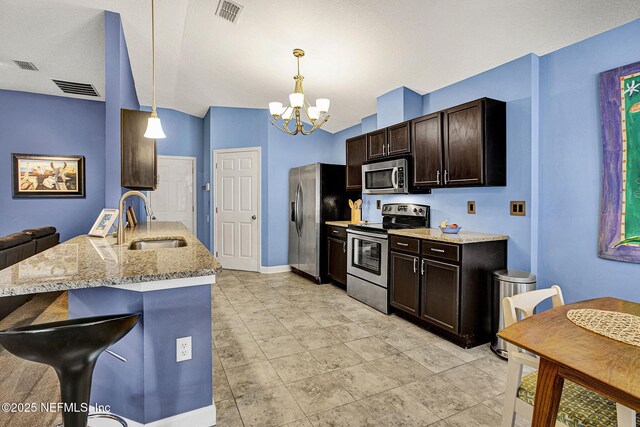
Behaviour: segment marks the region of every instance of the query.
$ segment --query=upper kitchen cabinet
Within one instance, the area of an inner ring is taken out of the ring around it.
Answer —
[[[413,163],[412,188],[417,190],[436,187],[491,186],[506,186],[506,106],[504,102],[483,98],[442,111],[418,118],[411,121],[411,139]]]
[[[156,140],[145,138],[144,135],[147,125],[147,120],[149,116],[149,112],[121,109],[121,186],[131,189],[140,190],[147,190],[154,191],[157,187],[157,163]]]
[[[362,165],[365,161],[367,156],[367,135],[363,135],[352,138],[346,140],[346,190],[362,190]]]
[[[367,134],[367,161],[410,154],[411,150],[410,135],[410,122],[405,122],[382,129]]]
[[[387,155],[392,156],[408,154],[411,152],[410,137],[410,121],[405,122],[388,127],[388,136]]]
[[[413,187],[424,187],[428,188],[440,186],[442,182],[442,148],[441,113],[434,113],[411,121],[412,137],[411,141],[413,154],[413,177],[412,181]]]
[[[443,164],[442,183],[446,186],[471,186],[475,185],[498,186],[506,186],[506,104],[501,101],[484,98],[442,111],[443,133]]]
[[[373,160],[383,158],[387,155],[387,150],[388,146],[387,141],[387,128],[371,132],[366,135],[367,155],[367,160]]]

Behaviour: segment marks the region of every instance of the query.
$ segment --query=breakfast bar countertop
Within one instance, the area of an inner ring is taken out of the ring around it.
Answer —
[[[415,229],[397,229],[389,230],[389,235],[395,235],[449,243],[460,244],[466,244],[483,242],[508,240],[509,236],[496,234],[474,232],[461,230],[458,234],[445,234],[438,228],[417,228]]]
[[[212,276],[221,270],[221,265],[202,244],[182,223],[176,222],[153,222],[148,225],[142,222],[134,229],[125,229],[125,245],[115,246],[115,238],[111,237],[103,238],[84,235],[78,236],[0,271],[0,297],[94,287],[114,287],[124,285]],[[183,247],[140,250],[128,250],[129,243],[140,240],[158,240],[166,238],[183,238],[187,244]]]
[[[326,226],[327,225],[341,227],[346,228],[351,224],[356,224],[348,220],[342,220],[340,221],[325,221]],[[358,224],[360,224],[364,222],[359,222]]]

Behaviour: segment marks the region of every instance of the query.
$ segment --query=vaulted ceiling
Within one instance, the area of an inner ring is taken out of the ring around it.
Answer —
[[[638,0],[336,0],[291,2],[280,0],[233,0],[244,7],[235,25],[215,15],[219,0],[156,0],[157,64],[158,105],[203,117],[209,106],[256,107],[264,109],[269,101],[286,102],[288,93],[292,92],[295,63],[291,50],[300,47],[307,52],[301,63],[306,93],[310,98],[327,97],[332,100],[331,117],[325,128],[333,132],[354,124],[375,111],[376,96],[403,85],[424,94],[532,52],[541,55],[639,18]],[[0,0],[0,88],[49,93],[44,88],[44,80],[52,77],[93,83],[104,94],[104,40],[100,39],[102,24],[98,18],[102,9],[121,13],[140,104],[151,105],[151,87],[150,0]],[[46,78],[13,68],[12,59],[30,60],[47,70]]]

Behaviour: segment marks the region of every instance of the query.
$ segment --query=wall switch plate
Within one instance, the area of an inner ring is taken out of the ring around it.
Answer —
[[[380,210],[381,208],[381,200],[376,200],[376,209]]]
[[[468,214],[476,214],[476,202],[474,201],[468,201],[467,204],[467,210]]]
[[[511,201],[510,204],[510,215],[517,216],[526,216],[526,202],[524,201]]]
[[[191,335],[186,337],[178,338],[176,340],[176,362],[180,362],[190,360],[192,359],[192,339]]]

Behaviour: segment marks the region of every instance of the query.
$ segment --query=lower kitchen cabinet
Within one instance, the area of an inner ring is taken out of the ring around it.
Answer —
[[[425,258],[421,260],[421,270],[422,274],[421,283],[421,304],[420,317],[425,320],[432,323],[453,333],[458,333],[460,268],[458,265],[446,263]]]
[[[347,245],[346,236],[346,229],[342,229],[339,227],[327,226],[327,249],[328,253],[327,260],[327,274],[330,279],[339,284],[346,286],[347,272],[347,256],[346,249]]]
[[[419,289],[420,275],[418,271],[418,265],[420,261],[420,257],[391,251],[389,260],[390,264],[390,305],[407,313],[415,315],[419,315]]]
[[[463,244],[455,244],[395,236],[391,236],[390,267],[390,304],[396,313],[461,346],[467,348],[488,342],[491,338],[491,274],[494,270],[506,268],[507,252],[507,241],[493,241]]]

